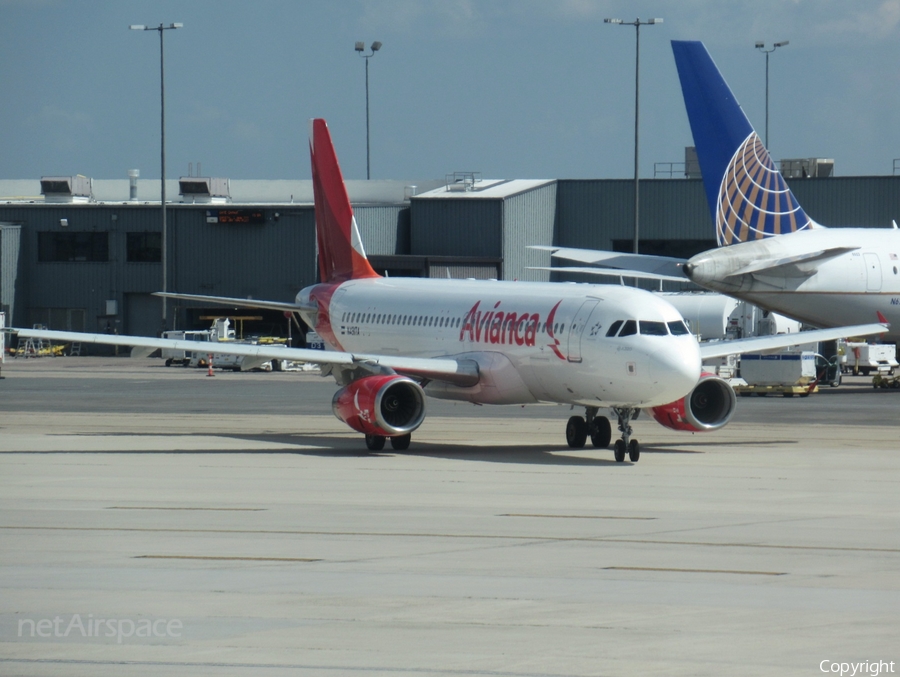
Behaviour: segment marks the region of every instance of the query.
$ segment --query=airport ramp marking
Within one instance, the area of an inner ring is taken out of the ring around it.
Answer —
[[[243,556],[204,556],[182,555],[140,555],[133,557],[136,559],[155,559],[178,560],[219,561],[240,561],[263,562],[299,562],[306,563],[323,561],[321,558],[306,558]]]
[[[497,515],[501,517],[523,517],[544,518],[567,519],[594,519],[617,520],[656,520],[656,517],[628,516],[594,515],[576,515],[554,514],[540,514],[518,513],[504,513]]]
[[[268,509],[262,508],[248,508],[226,507],[173,507],[151,506],[110,506],[105,509],[116,510],[158,510],[181,511],[246,511],[250,512],[257,511],[265,511]]]
[[[203,533],[329,536],[343,537],[348,536],[414,538],[478,539],[610,543],[627,543],[648,545],[751,548],[814,551],[900,553],[900,548],[859,547],[855,546],[798,545],[754,543],[681,541],[646,539],[636,539],[596,536],[574,536],[452,533],[408,532],[381,532],[308,530],[238,529],[150,527],[100,527],[0,525],[1,530],[93,531],[163,533]]]
[[[726,574],[751,575],[778,576],[787,575],[787,572],[752,571],[732,570],[703,569],[683,568],[644,567],[628,566],[611,566],[602,568],[603,570],[616,571],[664,572],[685,573],[703,573]]]

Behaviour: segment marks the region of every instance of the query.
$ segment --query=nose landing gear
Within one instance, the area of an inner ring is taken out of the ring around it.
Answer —
[[[636,408],[626,407],[615,407],[611,410],[617,415],[618,421],[618,430],[622,433],[622,437],[615,442],[614,450],[614,454],[616,462],[623,462],[627,451],[630,461],[634,463],[638,461],[640,457],[640,446],[637,440],[630,438],[633,431],[630,425],[630,421],[638,416],[640,410]]]

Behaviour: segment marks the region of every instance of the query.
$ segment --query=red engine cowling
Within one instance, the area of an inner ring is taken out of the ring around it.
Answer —
[[[658,423],[670,429],[695,432],[703,432],[721,429],[731,420],[736,404],[736,397],[733,389],[728,383],[714,374],[703,373],[699,382],[689,394],[676,402],[652,408],[650,413]]]
[[[407,377],[395,375],[373,375],[356,380],[340,390],[334,396],[332,404],[334,415],[356,431],[371,435],[394,436],[407,434],[418,428],[425,418],[425,395],[418,383]]]

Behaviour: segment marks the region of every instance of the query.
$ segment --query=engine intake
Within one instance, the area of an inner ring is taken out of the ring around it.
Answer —
[[[356,431],[371,435],[392,436],[404,435],[413,431],[421,425],[425,417],[425,396],[422,387],[410,378],[396,375],[373,375],[356,380],[340,390],[334,395],[332,406],[335,416]]]
[[[729,422],[735,410],[736,398],[734,391],[727,382],[714,374],[704,373],[698,383],[688,395],[673,403],[651,408],[651,414],[658,423],[670,429],[695,432],[706,432],[720,429]]]

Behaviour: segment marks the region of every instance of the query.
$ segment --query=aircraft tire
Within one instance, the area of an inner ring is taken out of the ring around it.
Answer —
[[[366,445],[369,450],[378,451],[383,449],[385,445],[386,438],[384,436],[376,435],[372,435],[366,434],[365,439]]]
[[[629,460],[633,463],[639,462],[640,456],[640,446],[637,440],[631,439],[628,445],[628,450]]]
[[[411,440],[411,434],[407,433],[408,434],[397,436],[393,436],[390,438],[392,449],[400,451],[406,450],[409,448]]]
[[[616,462],[620,463],[624,462],[626,450],[626,445],[623,439],[619,439],[615,441],[614,450],[614,457]]]
[[[593,447],[603,449],[607,448],[611,440],[611,426],[608,418],[602,416],[596,417],[592,420],[590,432],[590,437]]]
[[[566,440],[569,447],[574,448],[583,448],[586,443],[588,433],[587,424],[583,417],[579,416],[573,416],[569,418],[566,428]]]

